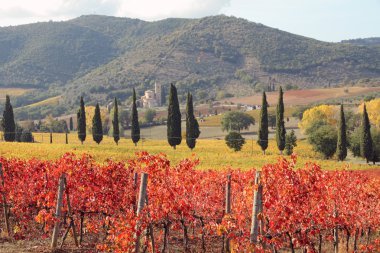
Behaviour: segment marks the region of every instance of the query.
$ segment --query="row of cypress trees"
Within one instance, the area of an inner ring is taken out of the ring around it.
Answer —
[[[169,145],[176,149],[176,146],[180,144],[182,140],[181,121],[181,113],[180,111],[176,87],[172,83],[170,87],[169,100],[168,114],[167,125],[167,136]],[[187,95],[186,114],[186,143],[188,147],[192,150],[196,144],[196,140],[200,134],[199,125],[194,115],[193,102],[192,94],[189,91]]]
[[[286,132],[284,118],[284,110],[283,95],[282,86],[279,89],[279,95],[278,102],[276,110],[276,138],[277,146],[281,154],[285,148],[285,144]],[[260,113],[259,123],[258,140],[257,142],[261,148],[264,155],[268,145],[268,105],[265,92],[263,92],[262,99],[262,105]]]
[[[370,129],[371,127],[366,107],[365,103],[364,105],[360,129],[360,155],[365,158],[367,163],[372,160],[375,164],[375,156],[378,154],[375,154],[375,150],[373,146],[373,142]],[[341,103],[340,110],[340,114],[338,126],[337,154],[338,160],[343,161],[347,156],[348,141],[347,138],[347,130],[345,117],[343,105]]]
[[[367,163],[371,160],[374,160],[374,150],[371,136],[369,119],[365,103],[364,106],[361,126],[360,149],[361,156],[366,159]],[[281,153],[281,155],[285,147],[285,142],[286,131],[284,121],[284,113],[283,92],[280,86],[279,92],[279,96],[276,113],[276,138],[277,146]],[[259,144],[264,154],[268,146],[268,105],[265,92],[263,92],[262,99],[262,107],[261,107],[259,124],[258,139],[257,143]],[[337,152],[337,160],[343,161],[347,156],[347,147],[348,147],[346,122],[345,118],[343,105],[341,103],[340,110],[340,114],[338,126]]]
[[[167,126],[167,137],[169,145],[176,149],[176,146],[180,144],[182,140],[181,123],[181,114],[178,100],[177,89],[172,83],[170,87]],[[191,150],[196,146],[196,140],[200,134],[198,122],[194,116],[193,101],[192,95],[189,92],[187,96],[186,117],[186,141],[187,145]],[[138,114],[136,100],[136,93],[134,88],[133,91],[132,111],[131,118],[131,139],[136,146],[140,139],[140,130],[138,118]],[[92,122],[92,133],[94,141],[99,144],[103,138],[102,124],[99,104],[96,104],[95,113]],[[80,98],[80,107],[77,114],[78,130],[78,137],[82,144],[86,138],[86,118],[83,97]],[[113,137],[116,145],[120,139],[120,134],[118,114],[118,103],[115,97],[114,104],[114,110],[112,122],[113,128]]]

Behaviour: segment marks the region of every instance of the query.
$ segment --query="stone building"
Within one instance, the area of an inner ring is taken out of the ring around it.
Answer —
[[[152,108],[160,106],[162,106],[162,88],[161,84],[157,84],[157,81],[155,84],[155,89],[154,91],[150,90],[145,91],[144,97],[143,95],[141,98],[141,104],[143,108]]]

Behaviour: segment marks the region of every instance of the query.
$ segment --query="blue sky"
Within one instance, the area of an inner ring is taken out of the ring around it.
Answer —
[[[0,0],[0,26],[15,25],[48,20],[65,20],[86,14],[100,14],[116,16],[138,18],[146,20],[157,20],[169,17],[197,18],[211,15],[224,14],[243,18],[293,33],[326,41],[339,41],[345,39],[371,37],[380,37],[380,0],[248,0],[31,0]]]

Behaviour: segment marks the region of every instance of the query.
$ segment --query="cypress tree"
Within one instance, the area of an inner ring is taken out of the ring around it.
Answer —
[[[132,116],[131,122],[132,120],[131,131],[131,137],[133,142],[137,147],[137,144],[140,139],[140,130],[138,118],[138,113],[136,103],[136,96],[135,89],[133,89],[133,100],[132,109],[132,113],[131,118]]]
[[[360,152],[362,157],[366,158],[367,164],[373,157],[373,148],[371,135],[370,128],[370,123],[367,112],[365,103],[364,105],[363,114],[362,118],[361,129]]]
[[[69,130],[72,131],[73,131],[74,128],[73,123],[73,119],[74,118],[70,117],[69,124]]]
[[[77,117],[77,125],[78,139],[81,141],[82,145],[86,138],[86,121],[85,108],[84,104],[83,97],[81,97],[80,102],[80,109],[78,110]]]
[[[103,137],[103,133],[101,117],[99,104],[97,103],[92,121],[92,130],[93,140],[98,144],[102,141]]]
[[[268,120],[267,103],[266,96],[265,92],[263,92],[262,99],[262,105],[260,113],[259,128],[258,136],[258,140],[257,142],[260,146],[262,150],[264,155],[265,155],[265,150],[267,149],[268,145]]]
[[[112,123],[113,125],[113,135],[115,143],[118,145],[118,141],[120,140],[119,120],[118,111],[118,105],[116,97],[114,100],[114,111]]]
[[[286,132],[284,120],[284,113],[283,94],[282,88],[280,85],[279,94],[279,98],[277,106],[276,117],[276,140],[278,148],[280,150],[281,156],[285,147],[285,140]]]
[[[3,114],[2,125],[4,133],[4,140],[7,142],[11,142],[15,141],[16,131],[16,126],[14,118],[13,108],[10,102],[10,98],[9,95],[6,95],[6,100],[4,109]]]
[[[200,134],[198,121],[196,119],[194,115],[193,106],[193,101],[192,96],[189,91],[188,94],[187,98],[186,115],[186,141],[187,145],[191,150],[195,147],[196,143],[196,139],[198,138]]]
[[[180,144],[182,140],[181,131],[181,114],[180,112],[178,99],[176,87],[175,87],[172,83],[170,87],[169,100],[168,112],[167,123],[167,133],[168,143],[176,150],[176,146]]]
[[[338,132],[337,149],[337,157],[339,161],[343,161],[346,157],[347,155],[347,145],[346,126],[345,117],[343,108],[343,104],[341,104],[340,111],[340,116]]]

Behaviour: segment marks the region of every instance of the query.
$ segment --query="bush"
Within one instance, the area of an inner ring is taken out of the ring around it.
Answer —
[[[33,138],[32,133],[28,130],[23,130],[22,134],[21,135],[21,142],[27,142],[29,143],[33,142]]]
[[[334,154],[336,152],[337,142],[337,133],[335,128],[329,125],[325,125],[320,127],[313,132],[312,131],[308,137],[309,141],[315,151],[320,153],[323,154],[325,159],[331,158]]]
[[[285,154],[287,155],[291,155],[293,152],[293,148],[297,146],[297,138],[293,129],[291,132],[286,134],[285,139]]]
[[[236,152],[236,151],[240,151],[245,143],[245,139],[242,137],[240,133],[236,132],[230,132],[230,133],[226,135],[225,140],[228,147],[232,149]]]

